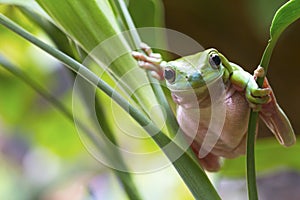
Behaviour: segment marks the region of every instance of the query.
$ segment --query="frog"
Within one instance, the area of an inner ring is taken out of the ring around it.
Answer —
[[[147,44],[141,43],[141,51],[133,51],[132,56],[137,60],[139,67],[150,72],[153,77],[160,81],[165,81],[167,87],[170,91],[173,100],[177,106],[176,111],[176,117],[179,125],[188,141],[191,141],[191,147],[197,157],[202,168],[210,172],[215,172],[220,170],[223,159],[230,159],[238,157],[245,154],[249,117],[251,109],[259,113],[259,117],[264,122],[274,135],[281,145],[288,147],[294,144],[296,140],[295,134],[292,126],[288,118],[277,102],[275,95],[266,77],[265,76],[263,86],[261,89],[256,82],[257,77],[264,77],[264,69],[259,65],[252,75],[237,64],[229,61],[224,55],[214,48],[210,48],[192,55],[182,57],[172,61],[164,61],[160,53],[154,53],[151,48]],[[213,104],[221,107],[224,112],[223,118],[224,123],[219,131],[209,131]],[[215,135],[215,142],[209,143],[210,141],[204,138],[209,135]],[[206,153],[200,154],[204,146],[209,147],[204,149]],[[197,132],[192,137],[190,132]]]

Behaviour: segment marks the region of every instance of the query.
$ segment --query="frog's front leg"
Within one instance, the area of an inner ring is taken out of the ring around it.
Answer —
[[[163,72],[163,67],[166,62],[162,60],[162,59],[161,55],[157,53],[153,53],[152,50],[147,44],[143,43],[140,45],[141,49],[144,53],[142,53],[135,51],[132,52],[132,56],[137,60],[138,60],[138,65],[143,69],[151,71],[151,75],[155,78],[159,80],[163,80],[164,79]]]
[[[239,90],[243,91],[244,89],[246,98],[248,100],[250,107],[254,108],[255,109],[259,109],[259,105],[268,103],[271,99],[270,95],[271,93],[271,89],[269,88],[259,88],[255,80],[255,77],[245,71],[241,68],[237,66],[234,66],[235,70],[232,71],[230,78],[231,83]]]

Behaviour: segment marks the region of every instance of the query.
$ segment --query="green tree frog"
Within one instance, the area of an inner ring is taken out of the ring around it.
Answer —
[[[228,61],[227,58],[215,49],[211,48],[190,56],[183,57],[174,61],[167,62],[162,60],[161,55],[153,52],[149,46],[143,43],[141,47],[144,53],[134,51],[132,55],[137,60],[140,67],[151,72],[154,77],[159,80],[165,80],[168,88],[171,92],[173,100],[177,105],[177,120],[186,137],[190,138],[190,132],[196,130],[195,137],[192,138],[191,146],[193,150],[198,156],[201,166],[208,171],[218,171],[221,166],[220,157],[229,158],[233,158],[245,154],[246,144],[246,138],[250,108],[258,109],[260,117],[282,145],[289,146],[295,143],[295,135],[292,127],[287,117],[277,103],[273,92],[266,78],[265,79],[263,88],[259,88],[255,81],[256,77],[262,77],[264,73],[263,68],[258,67],[253,76],[244,70],[238,65]],[[212,113],[212,100],[225,110],[224,123],[220,131],[212,131],[208,132]],[[207,153],[202,156],[198,153],[205,142],[210,143],[204,139],[207,134],[214,134],[218,136],[215,142],[212,143]],[[224,101],[217,101],[222,97]],[[197,100],[192,100],[194,95]],[[199,121],[194,119],[199,117]]]

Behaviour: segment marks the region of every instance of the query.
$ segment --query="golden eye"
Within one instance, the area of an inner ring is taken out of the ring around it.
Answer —
[[[211,53],[209,57],[209,61],[211,65],[213,68],[218,69],[220,68],[221,60],[218,54],[216,53]]]
[[[176,77],[176,73],[175,70],[174,70],[170,68],[166,68],[164,71],[164,77],[169,83],[173,83],[174,82]]]

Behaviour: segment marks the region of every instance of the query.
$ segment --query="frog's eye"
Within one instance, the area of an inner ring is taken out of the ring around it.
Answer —
[[[173,83],[174,82],[176,77],[176,73],[175,70],[174,70],[170,68],[166,68],[164,71],[164,77],[169,83]]]
[[[216,53],[211,53],[209,59],[209,61],[212,67],[216,69],[219,69],[221,62],[221,60],[218,54]]]

